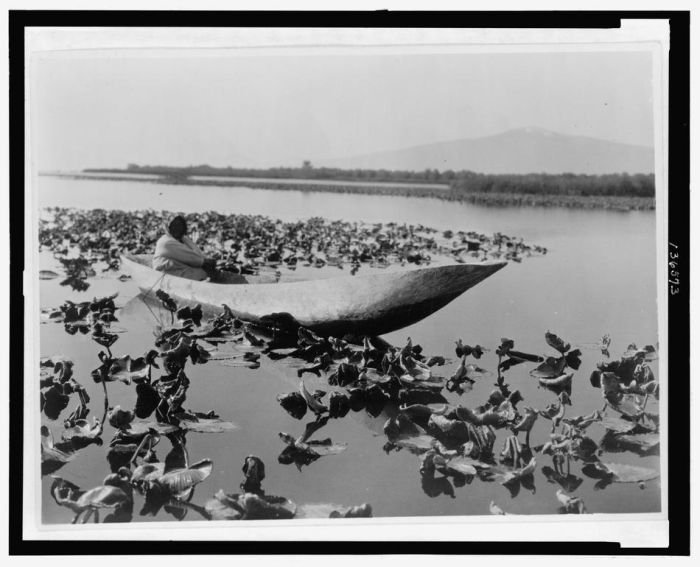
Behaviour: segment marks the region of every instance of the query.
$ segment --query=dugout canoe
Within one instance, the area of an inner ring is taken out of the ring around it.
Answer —
[[[244,284],[232,285],[190,280],[151,269],[151,256],[122,254],[122,267],[128,271],[143,294],[153,298],[158,288],[166,292],[181,305],[201,304],[204,311],[220,312],[224,303],[242,320],[260,324],[268,323],[272,315],[289,314],[301,325],[325,336],[366,335],[381,335],[410,325],[439,310],[460,295],[505,266],[508,262],[488,262],[450,265],[371,274],[268,284]]]

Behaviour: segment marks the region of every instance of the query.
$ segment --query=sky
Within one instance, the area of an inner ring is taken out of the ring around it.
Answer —
[[[33,164],[36,171],[75,170],[91,167],[124,167],[129,163],[185,166],[200,164],[240,167],[265,167],[352,156],[449,140],[487,136],[512,129],[528,127],[653,147],[651,55],[641,52],[616,52],[348,55],[299,55],[290,50],[288,55],[238,56],[223,51],[221,56],[154,57],[135,49],[119,54],[42,57],[32,62],[30,93],[30,124]]]

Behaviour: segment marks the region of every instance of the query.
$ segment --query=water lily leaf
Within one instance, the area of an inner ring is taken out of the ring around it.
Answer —
[[[427,360],[426,364],[430,367],[437,366],[441,366],[445,365],[446,361],[446,359],[442,356],[432,356]]]
[[[404,448],[415,454],[419,454],[433,449],[435,441],[434,437],[426,434],[402,437],[392,440],[393,444],[399,447]]]
[[[200,326],[202,317],[202,306],[199,304],[192,308],[188,306],[180,308],[176,313],[176,317],[181,320],[189,320],[193,322],[195,326]]]
[[[212,518],[218,520],[234,520],[289,519],[294,518],[297,510],[296,505],[287,498],[277,496],[248,493],[238,494],[226,494],[220,490],[215,496],[206,503],[205,508]]]
[[[149,365],[144,357],[132,359],[130,355],[126,355],[121,357],[113,359],[108,370],[109,381],[119,380],[130,385],[132,378],[134,381],[145,380],[149,375]]]
[[[566,366],[566,358],[562,357],[555,359],[550,357],[544,362],[534,369],[530,371],[530,376],[537,378],[554,378],[560,376],[563,372]]]
[[[287,411],[290,415],[296,419],[302,419],[307,411],[307,404],[305,398],[298,392],[294,392],[290,393],[277,395],[277,400],[285,411]]]
[[[566,392],[570,396],[573,376],[573,372],[554,378],[539,378],[539,384],[555,392]]]
[[[392,381],[392,375],[382,373],[381,371],[374,368],[366,368],[361,371],[357,377],[357,380],[371,384],[378,384],[380,385],[387,384]],[[416,380],[408,374],[403,374],[398,378],[403,382],[409,384],[415,384]],[[344,381],[347,384],[351,384],[355,381],[348,382],[347,380],[352,377],[352,373],[346,373],[346,377]],[[343,385],[340,377],[341,375],[339,371],[339,378],[338,385]]]
[[[582,478],[573,474],[563,474],[548,466],[544,466],[541,470],[549,483],[561,485],[560,486],[568,492],[572,492],[578,489],[578,488],[583,482]]]
[[[446,462],[446,469],[451,472],[464,476],[477,476],[477,469],[473,463],[473,459],[462,457],[456,457]]]
[[[562,504],[561,512],[569,514],[573,513],[576,514],[581,514],[586,513],[586,509],[582,499],[579,497],[566,495],[560,488],[556,493],[558,501]]]
[[[52,473],[59,469],[74,458],[74,454],[62,450],[54,445],[54,441],[50,431],[46,426],[41,426],[41,464],[42,476]]]
[[[325,405],[321,404],[318,400],[309,393],[303,381],[304,380],[300,380],[299,390],[301,395],[305,400],[308,406],[314,413],[318,414],[329,411]]]
[[[566,364],[574,370],[578,370],[581,364],[581,358],[580,360],[581,351],[578,349],[569,351],[566,355]]]
[[[94,488],[87,491],[79,497],[76,503],[78,509],[82,510],[88,508],[118,508],[124,506],[130,501],[130,497],[120,488],[109,485]]]
[[[499,365],[499,369],[503,371],[507,371],[514,366],[521,364],[526,361],[524,359],[511,357],[506,357]]]
[[[357,506],[343,506],[338,504],[326,503],[316,503],[312,504],[304,504],[297,507],[295,518],[341,518],[364,517],[372,517],[372,507],[368,504],[364,504]]]
[[[93,331],[92,336],[93,340],[102,346],[108,348],[112,346],[119,338],[117,334],[105,332],[102,327],[102,326],[96,323],[93,327]]]
[[[70,400],[70,397],[64,393],[64,388],[60,385],[55,385],[44,392],[42,392],[42,409],[44,413],[49,419],[54,420],[58,419],[62,411],[67,407]]]
[[[146,484],[154,482],[164,474],[165,463],[161,462],[156,462],[154,463],[144,463],[138,466],[132,473],[131,482],[136,485]]]
[[[210,351],[195,340],[192,345],[190,349],[189,355],[191,360],[193,364],[204,364],[212,358],[212,355]]]
[[[146,419],[154,412],[160,403],[161,399],[157,392],[150,384],[144,383],[138,383],[136,386],[137,399],[134,411],[136,417],[140,419]]]
[[[161,303],[165,309],[173,313],[177,311],[177,306],[176,302],[172,299],[168,293],[160,289],[157,290],[155,295],[161,302]]]
[[[213,498],[207,501],[204,508],[213,520],[239,520],[243,518],[245,511],[237,502],[237,495],[228,496],[221,489]]]
[[[580,430],[584,430],[588,428],[591,424],[599,422],[602,420],[602,414],[600,410],[595,410],[589,414],[582,416],[576,416],[569,418],[563,419],[563,422],[573,426]]]
[[[492,501],[490,501],[489,508],[489,510],[490,514],[495,515],[509,515],[508,513],[504,512],[502,508],[501,508]]]
[[[646,345],[643,350],[645,351],[644,360],[647,362],[651,362],[658,359],[658,353],[657,353],[655,348],[651,345]]]
[[[432,374],[429,366],[421,362],[416,360],[411,355],[405,355],[402,353],[399,358],[400,365],[404,371],[404,374],[409,376],[412,379],[416,381],[426,381],[431,379]]]
[[[164,366],[170,372],[181,369],[185,364],[188,356],[189,356],[192,349],[193,340],[186,335],[181,334],[175,347],[164,351],[161,354]]]
[[[118,404],[107,413],[107,419],[111,426],[117,429],[126,429],[135,418],[134,412],[127,410],[122,410]]]
[[[42,280],[50,280],[59,277],[59,274],[50,270],[40,270],[39,273],[39,279]]]
[[[78,442],[87,440],[91,441],[96,439],[102,434],[102,426],[99,420],[95,418],[93,424],[91,424],[85,419],[77,419],[72,425],[65,428],[61,435],[64,441],[78,441]]]
[[[501,338],[501,344],[496,350],[496,354],[499,356],[506,356],[511,349],[514,348],[514,341],[510,339],[506,338]]]
[[[79,511],[76,504],[77,500],[86,492],[76,485],[60,477],[53,476],[53,481],[50,489],[50,493],[54,500],[59,506],[63,506],[71,508],[76,513]]]
[[[628,420],[612,416],[605,416],[602,420],[602,424],[605,429],[612,431],[616,433],[626,433],[630,432],[635,429],[637,425],[635,422]]]
[[[510,471],[506,472],[502,477],[501,484],[507,484],[522,480],[524,477],[531,476],[536,469],[536,461],[534,456],[524,467]]]
[[[570,344],[564,341],[556,335],[547,331],[545,334],[545,339],[548,345],[563,354],[567,352],[571,348]]]
[[[606,398],[612,408],[624,415],[633,418],[637,418],[644,414],[645,408],[644,398],[641,397],[635,394],[621,394],[615,402],[613,402],[608,398]]]
[[[598,463],[600,469],[612,475],[613,482],[628,483],[643,482],[657,478],[659,476],[659,472],[655,470],[643,467],[616,463],[606,463]]]
[[[537,355],[511,349],[507,353],[510,358],[516,359],[519,361],[524,361],[529,362],[540,363],[544,361],[544,357]]]
[[[178,431],[178,427],[173,425],[159,422],[133,421],[125,431],[128,435],[135,436],[141,436],[151,432],[152,430],[161,435],[166,435]]]
[[[442,439],[448,439],[454,441],[467,442],[470,438],[470,431],[467,422],[456,419],[450,419],[444,416],[432,414],[428,420],[427,429],[428,433]]]
[[[405,437],[424,435],[427,431],[412,421],[408,413],[404,411],[400,411],[395,417],[387,419],[383,428],[384,432],[390,440]]]
[[[332,392],[329,397],[329,416],[332,418],[340,418],[345,417],[351,409],[350,404],[349,397],[345,394],[338,392]]]
[[[216,419],[199,418],[197,421],[185,420],[181,420],[179,423],[179,427],[184,430],[200,433],[216,433],[232,431],[240,428],[236,424],[216,418]]]
[[[335,455],[344,452],[347,448],[347,443],[332,443],[329,438],[325,440],[311,441],[307,443],[311,451],[321,456]]]
[[[182,494],[209,477],[213,468],[213,462],[209,459],[204,459],[187,468],[173,470],[164,474],[156,481],[158,485],[164,488],[171,494],[175,496]]]
[[[293,347],[289,348],[282,348],[270,349],[265,352],[270,359],[277,360],[285,358],[293,355],[299,351],[298,347]]]
[[[644,452],[647,452],[659,446],[660,438],[657,433],[643,433],[639,434],[623,434],[615,436],[615,441],[621,446],[626,446],[634,448]]]

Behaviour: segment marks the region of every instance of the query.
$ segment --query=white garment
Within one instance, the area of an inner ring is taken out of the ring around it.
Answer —
[[[162,271],[172,275],[194,280],[205,280],[209,275],[201,268],[206,257],[196,244],[188,236],[183,236],[181,241],[166,233],[157,242],[154,256],[151,264],[155,270]]]

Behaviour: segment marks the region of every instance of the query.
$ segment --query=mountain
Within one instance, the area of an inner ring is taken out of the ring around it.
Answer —
[[[442,170],[469,170],[481,173],[577,173],[582,174],[627,173],[654,173],[654,148],[645,146],[627,144],[586,137],[565,135],[538,128],[521,128],[486,137],[455,140],[336,159],[316,160],[314,165],[332,167],[423,171],[428,168]]]

